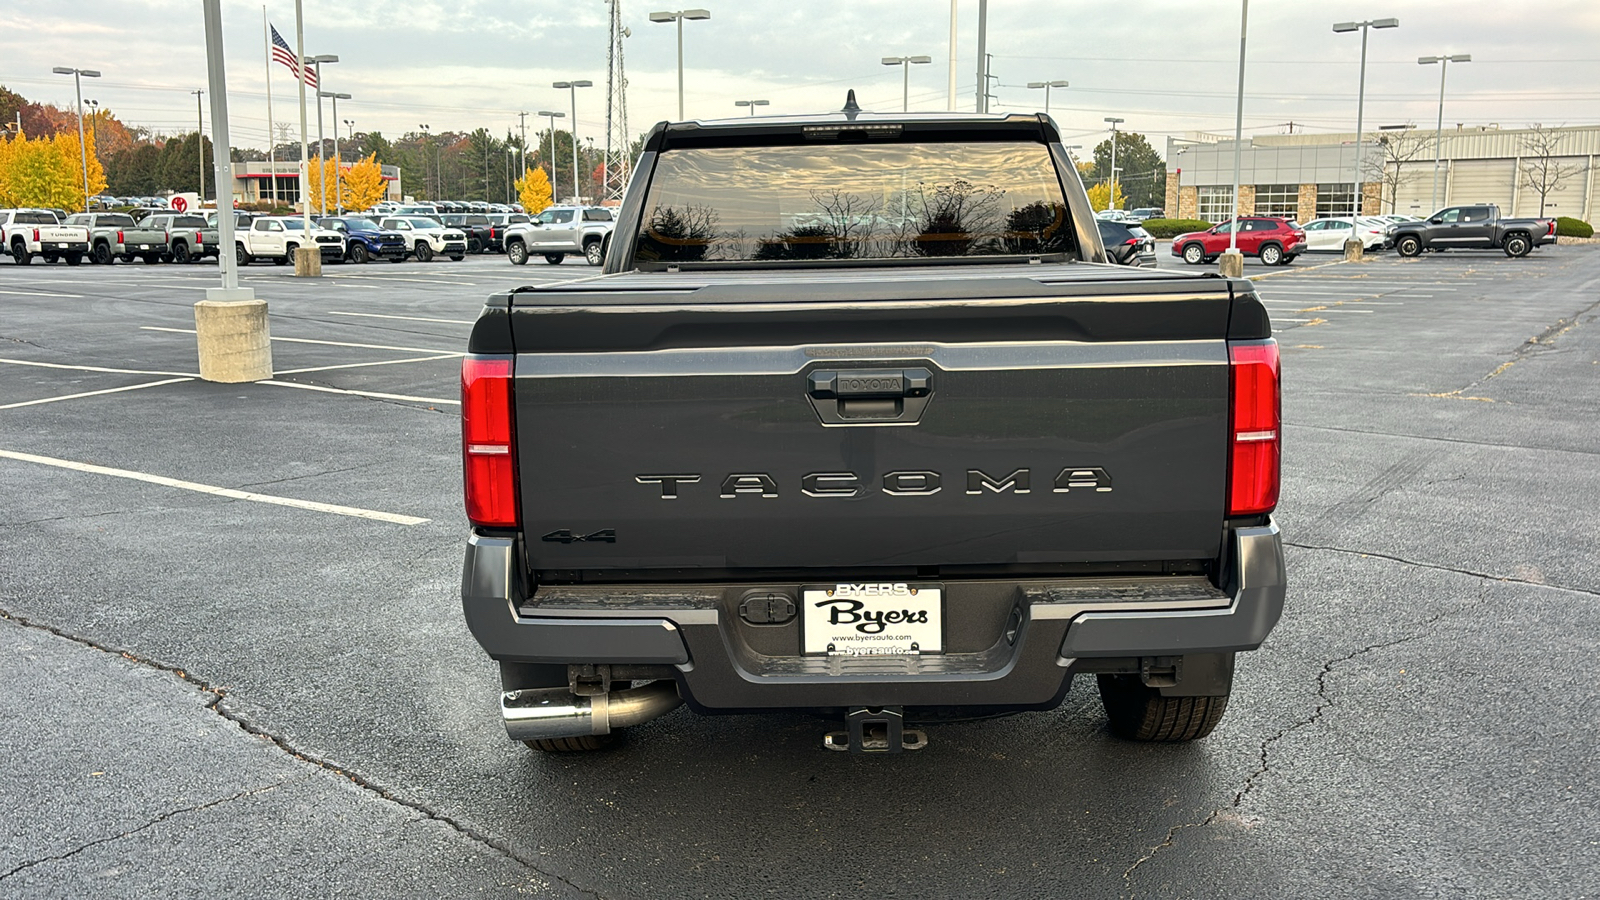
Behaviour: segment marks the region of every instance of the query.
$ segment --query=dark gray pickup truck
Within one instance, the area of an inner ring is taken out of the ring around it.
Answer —
[[[845,723],[823,739],[830,749],[893,752],[925,745],[924,723],[1057,707],[1077,674],[1094,675],[1114,733],[1135,740],[1187,740],[1207,735],[1224,714],[1238,652],[1258,648],[1280,617],[1286,586],[1275,508],[1279,473],[1278,352],[1250,281],[1109,266],[1084,189],[1052,121],[1039,115],[863,114],[852,103],[835,115],[660,124],[649,133],[601,275],[493,295],[473,328],[463,369],[463,447],[469,535],[461,590],[468,628],[501,669],[503,723],[510,736],[540,750],[588,750],[683,703],[701,714],[804,710]]]
[[[1503,219],[1497,206],[1489,204],[1445,208],[1420,222],[1407,222],[1396,226],[1391,236],[1398,255],[1409,257],[1419,256],[1424,250],[1441,251],[1451,249],[1501,249],[1509,257],[1524,257],[1537,246],[1556,243],[1556,220],[1548,218]]]

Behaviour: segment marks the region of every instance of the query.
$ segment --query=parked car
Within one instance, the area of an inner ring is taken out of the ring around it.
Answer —
[[[117,259],[131,263],[136,256],[148,264],[158,263],[169,251],[165,229],[150,229],[137,224],[131,216],[123,213],[80,213],[68,217],[65,224],[86,226],[90,233],[90,257],[95,264],[110,265]]]
[[[435,219],[426,215],[384,217],[379,223],[382,229],[401,232],[418,262],[428,262],[436,255],[445,255],[453,261],[463,260],[467,251],[467,240],[464,232],[455,228],[448,228]]]
[[[1147,208],[1137,208],[1131,211],[1131,216],[1139,222],[1151,219],[1166,218],[1166,211],[1161,208],[1145,207]]]
[[[162,257],[165,262],[187,263],[201,260],[205,257],[220,257],[221,248],[217,228],[199,215],[176,213],[169,211],[152,213],[140,220],[140,226],[151,229],[161,228],[168,233],[168,252]]]
[[[294,252],[309,241],[317,246],[323,262],[342,261],[345,255],[345,239],[339,232],[328,230],[313,224],[308,238],[304,228],[304,218],[299,216],[265,216],[255,218],[248,229],[235,232],[236,260],[241,267],[259,258],[269,259],[279,265],[287,265],[293,258]]]
[[[1131,222],[1119,222],[1097,219],[1096,223],[1109,261],[1121,265],[1145,267],[1155,267],[1157,263],[1154,238],[1138,224]]]
[[[11,255],[16,264],[28,265],[35,256],[41,256],[48,264],[62,258],[70,266],[78,266],[89,249],[90,233],[86,226],[78,224],[64,225],[52,210],[27,208],[0,210],[0,233],[3,237],[3,246]]]
[[[1254,216],[1240,217],[1236,244],[1241,254],[1257,256],[1264,265],[1288,265],[1306,246],[1306,233],[1297,222],[1275,217]],[[1182,234],[1172,240],[1171,253],[1191,265],[1211,262],[1227,250],[1235,223],[1229,220],[1207,231]]]
[[[1393,235],[1394,245],[1400,256],[1415,257],[1424,250],[1471,249],[1502,249],[1508,257],[1525,256],[1536,247],[1556,242],[1556,221],[1552,218],[1502,218],[1497,206],[1490,204],[1453,207],[1438,211],[1424,221],[1396,225]]]
[[[408,256],[406,236],[398,231],[382,229],[371,218],[351,215],[339,217],[324,217],[317,222],[319,226],[342,235],[346,241],[345,258],[352,263],[363,264],[374,258],[387,260],[393,263],[403,262]]]
[[[493,243],[492,225],[488,215],[480,213],[447,213],[440,216],[441,224],[461,230],[467,236],[467,253],[487,253]]]
[[[1351,218],[1319,218],[1303,225],[1306,237],[1306,252],[1342,252],[1345,242],[1351,238],[1353,225]],[[1356,220],[1355,230],[1366,250],[1385,249],[1392,245],[1389,238],[1390,223],[1382,219],[1363,217]]]
[[[404,204],[396,206],[390,214],[400,216],[424,216],[437,217],[442,213],[438,205],[432,204]]]
[[[1127,210],[1121,209],[1107,209],[1096,213],[1096,218],[1100,220],[1117,222],[1138,221]]]
[[[517,265],[525,265],[533,253],[542,254],[547,262],[553,265],[561,263],[567,254],[582,253],[589,264],[598,266],[603,262],[615,225],[613,208],[607,207],[586,207],[565,206],[547,208],[526,224],[509,226],[504,239],[506,252],[510,261]]]

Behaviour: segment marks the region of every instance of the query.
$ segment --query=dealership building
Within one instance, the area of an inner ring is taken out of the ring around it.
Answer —
[[[1362,212],[1368,214],[1395,212],[1423,216],[1448,205],[1493,203],[1512,216],[1538,215],[1540,195],[1526,183],[1532,130],[1490,128],[1446,129],[1440,142],[1440,159],[1435,177],[1433,130],[1381,129],[1363,137]],[[1243,142],[1240,155],[1240,213],[1287,216],[1304,223],[1319,217],[1350,214],[1354,200],[1356,169],[1355,133],[1339,134],[1289,134],[1252,137]],[[1232,216],[1235,143],[1230,136],[1193,132],[1184,138],[1168,138],[1166,210],[1177,217],[1222,222]],[[1600,209],[1600,125],[1553,129],[1556,141],[1547,167],[1567,174],[1545,199],[1546,216],[1569,216],[1593,222]]]
[[[245,203],[273,200],[289,205],[297,204],[299,199],[299,161],[255,161],[233,162],[233,197],[236,202]],[[398,166],[381,165],[380,170],[385,183],[385,200],[399,201],[403,199],[401,185],[401,171]],[[347,170],[353,163],[342,163],[342,168]]]

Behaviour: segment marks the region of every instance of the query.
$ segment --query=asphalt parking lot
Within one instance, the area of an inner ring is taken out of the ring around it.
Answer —
[[[217,280],[215,266],[0,267],[0,684],[1,896],[1074,897],[1592,897],[1600,895],[1600,705],[1592,671],[1600,614],[1600,248],[1562,245],[1519,259],[1469,251],[1347,264],[1310,255],[1273,270],[1250,261],[1284,351],[1285,489],[1278,519],[1289,544],[1290,609],[1262,651],[1242,657],[1229,714],[1211,738],[1184,746],[1133,745],[1110,737],[1092,683],[1079,682],[1058,711],[936,727],[924,752],[864,759],[823,750],[823,723],[800,715],[709,719],[682,709],[636,730],[616,751],[585,757],[539,755],[505,740],[497,709],[497,676],[461,622],[458,592],[463,538],[456,390],[463,339],[485,295],[515,285],[593,274],[582,264],[511,266],[500,256],[404,265],[331,266],[314,282],[273,266],[250,266],[242,280],[270,303],[276,378],[261,384],[217,385],[197,380],[192,304]]]

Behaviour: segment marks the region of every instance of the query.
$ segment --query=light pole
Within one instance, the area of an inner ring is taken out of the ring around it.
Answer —
[[[197,97],[197,150],[200,178],[199,182],[198,201],[197,205],[202,205],[205,198],[205,174],[204,151],[203,119],[202,90],[193,90],[189,92]]]
[[[87,168],[87,156],[85,136],[83,126],[83,102],[81,90],[81,77],[99,78],[101,74],[99,70],[89,70],[70,67],[54,67],[51,71],[55,74],[72,75],[75,80],[75,87],[77,99],[78,125],[84,194],[84,211],[89,212],[89,196]]]
[[[519,169],[517,175],[519,179],[524,177],[526,170],[525,160],[526,140],[526,117],[529,113],[525,111],[518,112],[519,120],[519,126],[521,138],[521,143],[518,149],[518,157]]]
[[[1037,82],[1029,82],[1026,86],[1030,89],[1044,89],[1045,93],[1045,97],[1044,112],[1048,117],[1050,108],[1049,103],[1050,92],[1052,88],[1068,88],[1069,82],[1065,80],[1053,80],[1055,81]]]
[[[90,119],[90,133],[92,140],[96,145],[96,150],[97,162],[100,157],[98,145],[97,125],[99,101],[92,99],[87,99],[83,102],[91,108]]]
[[[1241,0],[1241,33],[1239,57],[1239,68],[1236,107],[1236,122],[1234,148],[1233,203],[1233,218],[1229,233],[1229,248],[1224,257],[1225,263],[1219,268],[1224,275],[1242,276],[1243,264],[1237,246],[1241,158],[1242,154],[1242,111],[1243,107],[1248,13],[1248,0]]]
[[[324,54],[304,58],[302,62],[313,67],[316,85],[316,109],[318,144],[318,208],[320,213],[325,215],[325,142],[321,98],[328,95],[323,89],[320,69],[321,63],[339,63],[339,56],[330,54]]]
[[[426,165],[426,148],[430,141],[431,132],[429,124],[423,123],[419,125],[424,135],[423,158],[422,157],[423,164],[424,186],[427,187],[429,178]],[[430,200],[436,200],[436,191],[429,190]]]
[[[1368,32],[1369,28],[1398,28],[1398,18],[1386,18],[1384,19],[1338,23],[1333,26],[1334,33],[1346,33],[1360,30],[1362,35],[1361,60],[1358,93],[1358,114],[1356,134],[1356,175],[1354,183],[1355,195],[1353,199],[1352,228],[1360,214],[1362,197],[1362,181],[1361,176],[1364,115],[1364,85]],[[1353,229],[1351,239],[1359,241]]]
[[[537,115],[548,117],[549,125],[550,154],[548,162],[549,166],[552,197],[553,203],[556,195],[555,186],[555,160],[554,156],[555,138],[554,130],[556,118],[563,118],[567,114],[557,111],[539,111]]]
[[[678,118],[681,122],[684,118],[683,37],[683,20],[707,20],[711,18],[710,10],[703,9],[687,9],[689,10],[655,12],[649,13],[649,21],[658,23],[677,22],[677,64],[678,86]]]
[[[1118,125],[1124,122],[1124,118],[1114,117],[1107,117],[1103,120],[1111,125],[1112,146],[1111,151],[1110,184],[1110,190],[1108,194],[1108,209],[1116,209],[1117,179],[1117,168],[1116,164]]]
[[[1448,68],[1448,64],[1452,62],[1463,63],[1471,61],[1471,54],[1457,54],[1426,57],[1421,57],[1417,60],[1420,65],[1441,64],[1441,72],[1438,115],[1436,127],[1435,152],[1432,193],[1432,207],[1435,212],[1439,209],[1438,186],[1442,139],[1442,114],[1445,86],[1445,78]]]
[[[770,100],[760,99],[758,100],[739,100],[735,101],[735,107],[749,107],[749,116],[754,116],[756,107],[770,105]]]
[[[882,64],[886,66],[903,66],[903,102],[902,111],[908,111],[909,93],[909,69],[912,64],[928,64],[932,61],[930,56],[919,55],[914,56],[882,57]]]
[[[339,99],[352,100],[351,94],[322,91],[318,89],[318,104],[320,112],[320,101],[322,97],[331,98],[335,137],[335,172],[336,194],[336,211],[342,216],[342,185],[340,179],[340,165],[342,160],[339,149],[338,129],[339,117],[337,110],[337,103]],[[323,193],[325,198],[325,187]]]
[[[573,191],[574,202],[578,202],[581,192],[578,185],[578,145],[576,133],[576,111],[575,98],[576,88],[592,87],[594,82],[586,80],[554,82],[551,86],[558,89],[568,89],[571,103],[571,117],[573,121],[573,126],[571,130],[572,144]],[[680,85],[681,83],[681,62],[680,64]]]

